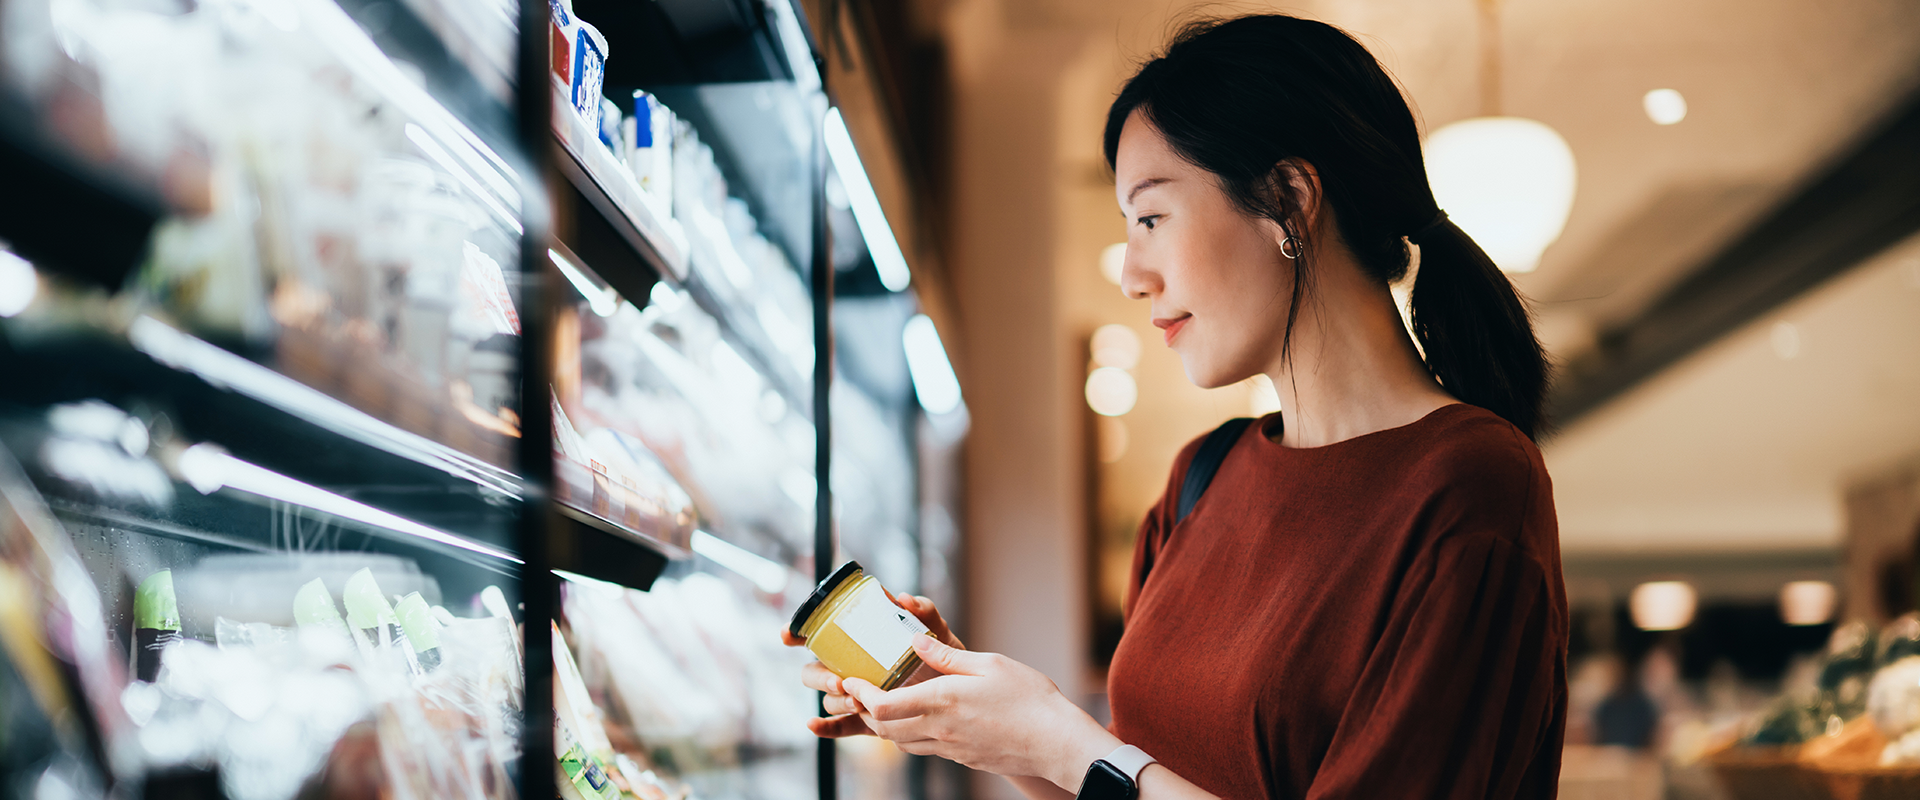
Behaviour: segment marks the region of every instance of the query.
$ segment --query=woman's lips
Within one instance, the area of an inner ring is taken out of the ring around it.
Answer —
[[[1190,314],[1180,318],[1163,323],[1155,322],[1163,328],[1163,332],[1165,343],[1170,345],[1178,334],[1192,318]]]

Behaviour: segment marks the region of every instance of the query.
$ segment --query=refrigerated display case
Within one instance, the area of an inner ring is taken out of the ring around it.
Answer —
[[[835,793],[834,746],[815,743],[802,724],[818,702],[794,680],[805,653],[777,643],[786,616],[825,571],[854,555],[904,591],[946,574],[951,542],[923,548],[925,436],[902,371],[883,381],[840,369],[834,354],[899,348],[898,318],[832,315],[840,252],[860,253],[820,137],[828,101],[805,22],[786,0],[633,3],[394,0],[0,0],[0,397],[0,691],[7,791],[285,798],[299,796],[801,797]],[[907,785],[904,760],[852,758],[863,785]],[[911,311],[911,293],[880,300]]]

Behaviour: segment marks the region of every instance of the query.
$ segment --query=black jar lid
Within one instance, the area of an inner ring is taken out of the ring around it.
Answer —
[[[790,623],[789,631],[796,637],[800,636],[805,623],[813,613],[840,584],[862,569],[858,562],[850,560],[841,566],[819,584],[806,600],[799,606]]]

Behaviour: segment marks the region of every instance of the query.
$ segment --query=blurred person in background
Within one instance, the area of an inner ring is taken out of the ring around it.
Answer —
[[[1009,777],[1032,798],[1098,797],[1539,798],[1555,796],[1566,718],[1568,620],[1550,483],[1536,445],[1547,367],[1520,298],[1484,252],[1437,208],[1425,174],[1418,129],[1398,86],[1361,44],[1333,26],[1285,15],[1192,23],[1125,85],[1109,111],[1104,146],[1129,231],[1122,289],[1149,309],[1196,385],[1217,388],[1265,373],[1281,393],[1283,411],[1218,435],[1226,450],[1207,492],[1184,518],[1176,510],[1199,440],[1176,459],[1165,495],[1144,521],[1136,549],[1125,629],[1110,671],[1111,730],[1079,710],[1041,673],[1000,655],[966,652],[925,598],[895,598],[934,631],[914,646],[942,676],[889,692],[810,664],[802,681],[827,693],[818,736],[881,735],[909,753],[936,755]],[[1409,331],[1388,287],[1411,268],[1419,246]]]

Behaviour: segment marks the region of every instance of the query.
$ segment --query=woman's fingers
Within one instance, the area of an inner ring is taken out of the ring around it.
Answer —
[[[930,598],[899,593],[892,596],[893,601],[902,608],[914,614],[922,623],[928,627],[933,637],[940,641],[955,647],[963,647],[958,638],[954,635]]]
[[[808,688],[824,692],[830,695],[845,695],[841,679],[817,661],[809,663],[802,667],[801,683]]]
[[[850,696],[842,694],[827,694],[822,699],[822,708],[826,714],[832,715],[856,714],[867,710]]]
[[[872,735],[872,731],[860,716],[851,714],[828,717],[809,719],[807,724],[811,732],[821,738],[842,738],[861,735]]]
[[[784,646],[793,647],[805,646],[805,639],[792,633],[790,630],[781,630],[781,641]]]
[[[863,707],[865,715],[875,722],[885,724],[921,716],[944,706],[945,685],[934,685],[936,679],[913,686],[884,691],[866,681],[856,678],[846,680],[843,684],[849,696]]]

